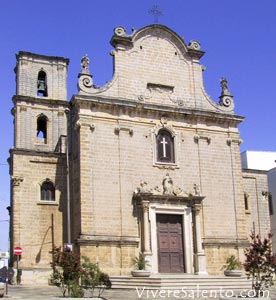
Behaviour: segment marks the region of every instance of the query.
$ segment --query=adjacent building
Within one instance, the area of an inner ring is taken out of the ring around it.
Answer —
[[[245,151],[241,153],[242,163],[242,167],[245,169],[250,170],[251,173],[262,174],[267,174],[268,180],[268,190],[267,199],[268,197],[269,210],[271,226],[271,232],[273,235],[272,239],[273,243],[273,251],[276,252],[276,217],[274,212],[276,205],[276,152],[270,151]]]

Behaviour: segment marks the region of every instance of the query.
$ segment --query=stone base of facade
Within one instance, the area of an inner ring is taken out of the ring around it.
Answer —
[[[225,244],[223,245],[218,243],[216,244],[210,245],[206,245],[205,247],[205,251],[207,266],[207,270],[208,274],[213,275],[222,275],[225,269],[226,259],[232,255],[234,255],[240,262],[244,262],[244,258],[243,249],[244,249],[246,245],[242,245],[242,246],[238,248],[235,246],[231,244]]]
[[[120,245],[115,243],[105,244],[95,244],[93,243],[89,245],[80,245],[80,257],[85,256],[89,258],[92,263],[98,263],[101,270],[109,275],[130,275],[134,267],[133,264],[133,259],[139,255],[139,249],[134,245]]]
[[[48,284],[49,280],[51,277],[52,271],[53,273],[52,269],[33,269],[27,270],[23,269],[22,271],[21,282],[22,285],[28,285],[33,284],[40,285],[44,285]],[[14,282],[16,282],[16,269],[15,271],[14,278]]]

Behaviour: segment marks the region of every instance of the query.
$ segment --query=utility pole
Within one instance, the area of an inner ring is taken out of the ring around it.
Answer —
[[[69,116],[70,112],[69,108],[66,108],[64,112],[65,112],[67,121],[67,127],[66,146],[66,159],[67,179],[67,245],[65,246],[69,247],[72,251],[71,236],[71,210],[70,191],[70,181],[69,162]]]

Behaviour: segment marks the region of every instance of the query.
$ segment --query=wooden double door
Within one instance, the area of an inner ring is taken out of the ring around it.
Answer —
[[[158,271],[161,273],[185,273],[184,258],[183,235],[183,223],[181,215],[158,214],[156,215],[157,229],[158,251]]]

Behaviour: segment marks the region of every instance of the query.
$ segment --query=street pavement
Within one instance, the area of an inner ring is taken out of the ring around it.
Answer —
[[[59,288],[54,286],[50,286],[22,285],[18,286],[14,285],[13,286],[9,286],[8,290],[8,294],[3,299],[7,298],[12,299],[33,299],[37,300],[44,299],[60,300],[63,299],[62,294]],[[124,299],[135,299],[133,300],[139,299],[144,300],[142,298],[138,298],[135,290],[115,290],[109,289],[111,290],[105,290],[102,295],[103,299],[111,300]],[[149,298],[144,298],[145,300]],[[81,298],[84,299],[86,298]]]
[[[151,300],[184,299],[188,300],[197,299],[208,299],[212,298],[212,300],[217,299],[219,300],[220,295],[218,294],[214,298],[214,295],[210,297],[206,294],[201,296],[195,293],[186,294],[186,295],[178,291],[179,292],[165,290],[157,291],[152,290],[152,291],[146,289],[144,290],[139,290],[111,289],[109,290],[105,290],[102,295],[103,299],[112,300]],[[46,299],[59,300],[63,299],[61,292],[58,287],[45,285],[43,286],[33,285],[29,285],[26,284],[22,285],[8,285],[8,295],[5,295],[3,299],[27,299],[31,300],[33,299],[37,300]],[[269,295],[272,300],[276,300],[276,285],[269,289]],[[229,297],[231,293],[229,293],[223,296]]]
[[[42,285],[44,286],[28,285],[20,285],[18,286],[14,285],[10,286],[9,284],[8,291],[8,295],[5,294],[3,299],[33,299],[37,300],[44,299],[60,300],[63,299],[62,294],[59,288],[54,286],[48,286]],[[136,290],[128,290],[108,289],[110,290],[105,290],[101,296],[103,299],[112,300],[127,300],[131,299],[135,300],[141,299],[139,300],[151,299],[148,297],[141,297],[137,294]],[[89,297],[91,295],[87,294],[85,296]],[[153,299],[158,299],[157,297]],[[86,298],[81,298],[84,299]]]

